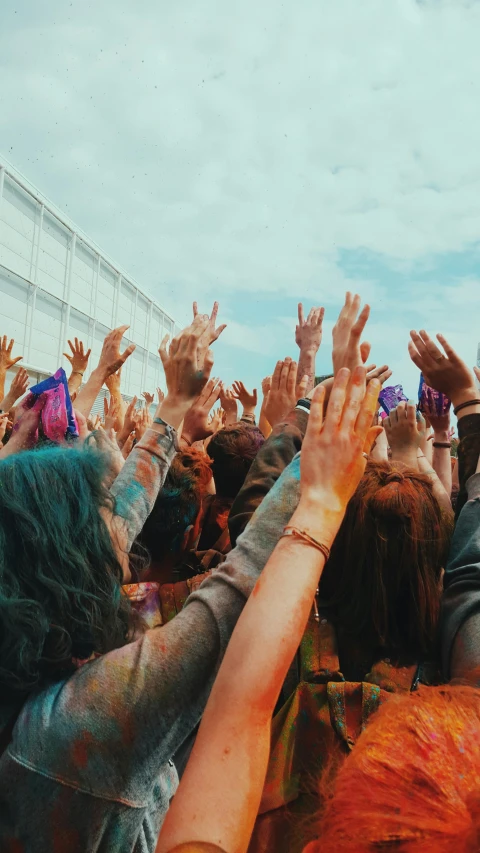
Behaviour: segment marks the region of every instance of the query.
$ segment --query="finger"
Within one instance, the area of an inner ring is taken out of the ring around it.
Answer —
[[[85,358],[88,360],[91,354],[91,349],[90,347],[85,355]]]
[[[307,392],[308,382],[309,382],[309,378],[308,374],[303,376],[299,384],[298,385],[298,399],[303,399],[305,396]]]
[[[323,422],[324,403],[325,395],[325,390],[324,386],[320,385],[315,388],[314,393],[312,397],[306,437],[309,436],[316,438],[321,431]]]
[[[108,404],[106,396],[103,401],[104,417],[106,418],[108,414]]]
[[[18,363],[18,362],[22,360],[23,356],[19,356],[12,361],[11,366],[13,366]]]
[[[326,432],[332,432],[338,428],[341,422],[345,402],[347,386],[350,378],[350,371],[346,368],[341,368],[338,372],[333,384],[327,409],[324,428]]]
[[[368,360],[370,353],[371,349],[371,345],[369,342],[365,341],[360,344],[360,353],[362,360],[363,364],[364,363]]]
[[[115,365],[115,372],[120,368],[136,349],[136,344],[130,344],[124,352],[119,358]]]
[[[365,305],[353,326],[351,330],[351,338],[355,341],[359,340],[362,334],[368,320],[370,312],[370,305]],[[360,297],[355,296],[353,301],[353,305],[356,305],[356,301],[358,297],[358,308],[360,301]]]
[[[476,377],[479,382],[480,382],[480,369],[476,366],[474,366],[473,369]]]
[[[437,334],[437,339],[441,344],[447,356],[451,361],[456,362],[461,362],[461,359],[453,348],[442,334]]]
[[[388,417],[391,427],[393,427],[398,424],[398,413],[396,408],[395,408],[390,411],[390,412]]]
[[[286,378],[285,378],[287,393],[292,399],[295,394],[295,391],[298,367],[296,361],[291,361],[288,366],[288,372],[286,372]]]
[[[214,364],[214,355],[212,350],[208,349],[204,360],[203,369],[203,374],[204,377],[207,382]]]
[[[210,322],[213,326],[214,327],[216,323],[216,319],[218,314],[219,304],[216,300],[213,306],[212,312],[210,318]]]
[[[256,406],[258,401],[257,389],[253,389],[252,396],[254,401],[254,405]]]
[[[382,434],[383,430],[383,426],[374,426],[369,428],[364,443],[363,452],[369,455],[378,437]]]
[[[392,370],[388,368],[385,372],[380,373],[378,377],[382,385],[392,376]]]
[[[368,450],[364,451],[368,453],[370,450],[374,440],[382,433],[383,427],[379,426],[372,427],[371,424],[378,407],[378,396],[381,389],[381,385],[378,379],[373,379],[367,385],[363,399],[361,402],[359,411],[355,425],[355,432],[362,440],[367,441],[370,431],[374,430],[372,442]]]
[[[11,339],[7,350],[8,354],[10,355],[12,351],[14,344],[14,339]]]
[[[112,333],[116,336],[123,337],[124,333],[130,328],[129,325],[124,325],[114,329]]]
[[[193,304],[193,317],[194,319],[197,317],[198,313],[198,305],[196,301],[194,301]]]
[[[317,320],[317,324],[316,322],[317,327],[321,327],[323,323],[325,313],[325,309],[324,307],[320,307],[318,311]]]
[[[399,422],[405,419],[407,415],[406,406],[405,402],[401,401],[397,406],[395,410]]]
[[[299,325],[303,327],[304,321],[304,316],[303,305],[300,301],[300,303],[298,303],[298,317]]]
[[[428,350],[423,339],[423,337],[414,330],[411,330],[410,335],[413,343],[421,360],[429,366],[434,364],[434,360]],[[437,350],[439,355],[441,355],[440,350]]]
[[[72,354],[75,354],[75,349],[73,344],[71,340],[68,340],[67,342],[72,352]]]
[[[283,363],[282,368],[280,374],[279,383],[279,387],[286,390],[287,386],[288,378],[292,362],[292,358],[286,358]]]
[[[422,338],[427,351],[431,358],[435,361],[439,361],[444,358],[443,354],[439,348],[431,338],[425,330],[420,330],[420,334]]]
[[[169,358],[168,357],[167,349],[167,345],[169,338],[168,333],[163,339],[161,343],[158,351],[164,368],[168,363]]]
[[[227,326],[226,324],[222,324],[214,333],[212,342],[216,341]]]
[[[280,384],[280,379],[284,363],[283,360],[279,360],[276,364],[272,377],[271,390],[274,391],[278,391]]]
[[[341,422],[341,428],[350,432],[354,430],[355,426],[362,402],[364,398],[366,389],[366,372],[364,367],[356,367],[351,375],[351,379],[345,401]]]
[[[312,307],[307,317],[307,325],[310,325],[312,322],[314,318],[316,313],[316,309],[313,307]]]
[[[412,401],[408,401],[406,408],[406,418],[408,422],[411,427],[416,427],[417,422],[416,413],[416,404]]]

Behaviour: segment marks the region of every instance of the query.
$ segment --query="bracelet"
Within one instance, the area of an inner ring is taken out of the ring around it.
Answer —
[[[180,440],[186,443],[188,447],[192,447],[192,442],[187,439],[182,435]]]
[[[449,442],[439,442],[433,441],[431,445],[435,448],[440,448],[451,449],[451,443]]]
[[[310,411],[311,407],[311,400],[310,400],[306,398],[302,398],[298,400],[296,404],[296,408],[300,407],[309,411]]]
[[[476,405],[480,405],[480,399],[475,399],[473,400],[464,402],[455,407],[453,411],[454,415],[457,415],[458,412],[465,408],[470,407]]]
[[[72,371],[72,375],[79,375],[83,377],[84,376],[84,372],[78,371]]]
[[[306,531],[290,526],[286,526],[284,530],[281,538],[289,536],[295,537],[303,541],[307,544],[314,547],[322,553],[326,562],[329,558],[330,554],[330,550],[328,547],[311,536]]]

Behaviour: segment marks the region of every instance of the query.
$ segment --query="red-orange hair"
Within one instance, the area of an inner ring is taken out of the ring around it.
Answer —
[[[333,794],[327,799],[323,817],[318,827],[318,841],[308,846],[308,853],[373,853],[380,850],[396,850],[409,853],[471,853],[480,850],[480,691],[470,686],[423,687],[407,696],[394,697],[379,710],[340,769],[335,782]]]
[[[213,477],[212,464],[210,459],[206,454],[195,448],[191,448],[183,450],[177,454],[177,460],[186,468],[190,469],[197,480],[203,497]]]

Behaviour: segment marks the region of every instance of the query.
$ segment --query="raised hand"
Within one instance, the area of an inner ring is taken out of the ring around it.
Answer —
[[[253,414],[257,405],[257,390],[253,389],[252,393],[249,393],[243,383],[239,381],[235,381],[232,386],[232,389],[235,397],[242,405],[244,410],[244,414]]]
[[[135,437],[137,442],[141,440],[147,429],[151,427],[153,420],[147,408],[141,408],[137,413],[136,421],[135,426]]]
[[[137,414],[136,406],[137,402],[137,398],[136,395],[127,407],[125,412],[123,425],[117,435],[117,442],[120,448],[122,448],[126,442],[128,438],[133,432],[136,426]]]
[[[120,348],[122,339],[129,326],[125,325],[112,330],[106,337],[104,341],[98,367],[104,372],[104,382],[108,376],[117,372],[136,348],[135,344],[130,344],[122,354]]]
[[[158,387],[156,390],[157,394],[158,404],[160,405],[163,401],[165,399],[165,395],[163,391]]]
[[[143,391],[142,396],[144,398],[146,406],[149,407],[154,401],[154,394],[150,394],[149,392],[144,392]]]
[[[348,369],[340,368],[335,379],[325,417],[323,417],[324,389],[320,384],[313,394],[309,419],[301,455],[301,501],[312,509],[312,526],[315,526],[316,507],[322,506],[323,511],[323,524],[329,529],[321,531],[322,535],[336,533],[350,499],[354,493],[365,470],[366,458],[382,428],[371,424],[376,410],[380,384],[377,378],[366,385],[366,369],[358,365],[352,375]]]
[[[387,365],[383,365],[380,367],[376,367],[376,365],[372,365],[366,368],[367,370],[367,383],[372,379],[379,379],[382,386],[392,375],[392,371]]]
[[[117,430],[119,426],[118,421],[120,410],[118,402],[113,396],[110,396],[109,402],[105,396],[104,401],[104,431]]]
[[[225,426],[230,426],[237,422],[238,418],[238,410],[236,397],[231,389],[225,388],[222,383],[219,398],[221,407],[225,413]]]
[[[332,359],[334,376],[343,366],[352,371],[357,367],[365,364],[369,356],[371,347],[366,341],[361,344],[360,340],[370,313],[370,308],[367,304],[360,312],[361,299],[359,295],[352,296],[351,292],[347,292],[345,301],[332,332],[333,344]]]
[[[428,335],[426,331],[422,330],[418,333],[412,329],[410,334],[411,338],[408,345],[409,354],[413,362],[421,371],[427,385],[444,394],[451,400],[454,406],[479,397],[473,373],[450,345],[443,335],[438,334],[437,339],[442,346],[443,352]],[[474,409],[468,408],[461,411],[471,413]]]
[[[199,396],[207,383],[213,366],[213,354],[211,350],[205,348],[205,336],[209,336],[209,318],[198,315],[190,326],[173,339],[168,351],[167,348],[168,336],[165,337],[160,347],[159,352],[164,368],[168,392],[167,396],[157,411],[159,417],[176,428],[180,425],[188,410]]]
[[[85,352],[83,342],[76,338],[74,338],[74,343],[68,339],[68,344],[72,354],[64,353],[65,358],[71,363],[72,374],[79,374],[83,376],[87,368],[89,358],[91,353],[91,349]]]
[[[20,367],[13,379],[8,393],[0,403],[0,410],[8,412],[14,406],[17,400],[25,394],[29,386],[29,379],[27,371],[23,368]]]
[[[294,409],[298,398],[296,393],[297,367],[297,363],[290,358],[287,358],[283,361],[278,361],[271,379],[271,387],[263,408],[266,419],[272,428],[283,421],[288,414]]]
[[[269,392],[271,388],[272,380],[272,376],[266,376],[262,381],[262,388],[263,398],[267,397]]]
[[[325,311],[324,307],[312,307],[305,321],[304,316],[303,305],[300,301],[298,305],[298,324],[295,331],[295,340],[300,350],[308,350],[316,353],[321,345],[323,329],[323,322]]]
[[[211,434],[213,435],[224,427],[224,414],[225,414],[221,408],[220,408],[213,412],[212,416],[209,420],[209,427],[211,430]]]
[[[196,401],[186,414],[182,434],[182,439],[190,444],[206,439],[216,431],[209,419],[209,414],[218,399],[220,395],[221,385],[217,379],[210,379]]]
[[[392,460],[401,462],[413,468],[417,468],[417,460],[418,450],[426,440],[426,423],[423,417],[417,412],[415,404],[412,400],[407,403],[402,402],[390,412],[389,416],[383,420],[383,424],[390,448],[392,452]]]
[[[5,436],[6,431],[8,423],[8,417],[9,419],[8,413],[3,413],[5,414],[0,414],[0,450],[1,448],[1,443],[2,443]]]
[[[22,360],[23,356],[19,356],[14,358],[12,356],[12,352],[15,341],[12,338],[9,343],[7,336],[3,336],[0,340],[0,371],[5,372]]]
[[[211,316],[203,315],[204,318],[208,320],[208,324],[207,331],[208,331],[207,338],[208,341],[207,348],[217,340],[226,327],[226,324],[223,324],[216,328],[215,329],[218,312],[219,304],[216,300],[213,307]],[[194,321],[199,315],[197,302],[193,302],[193,315]]]

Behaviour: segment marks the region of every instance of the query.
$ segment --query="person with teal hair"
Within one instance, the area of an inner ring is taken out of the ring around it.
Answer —
[[[0,850],[4,853],[91,853],[103,851],[152,853],[170,801],[179,783],[171,757],[199,723],[221,660],[237,620],[260,572],[252,556],[258,548],[258,537],[268,537],[268,518],[244,539],[226,562],[190,597],[184,610],[165,626],[148,630],[133,642],[132,610],[120,586],[130,580],[128,552],[150,513],[177,448],[176,431],[208,379],[213,363],[209,346],[216,334],[208,318],[201,315],[166,348],[165,341],[160,348],[168,390],[151,427],[137,444],[111,485],[110,458],[88,447],[17,451],[38,429],[41,404],[23,412],[20,424],[0,457]]]

